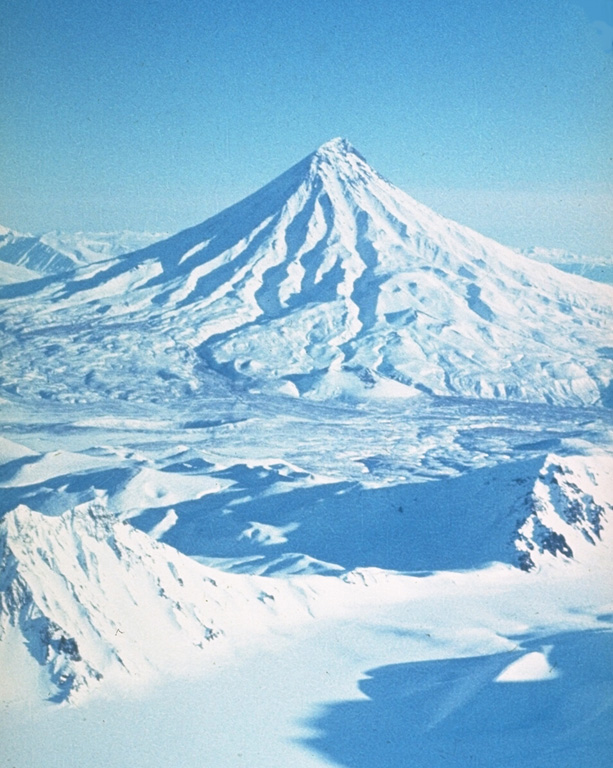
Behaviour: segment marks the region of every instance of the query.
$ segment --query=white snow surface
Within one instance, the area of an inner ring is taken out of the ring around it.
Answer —
[[[291,585],[281,581],[274,584],[257,577],[245,578],[214,572],[124,523],[116,522],[102,504],[96,502],[77,507],[59,516],[44,516],[22,505],[5,515],[0,525],[0,570],[3,587],[0,605],[1,635],[11,626],[18,626],[33,656],[49,670],[48,691],[53,701],[72,700],[88,687],[108,677],[111,681],[124,675],[145,682],[153,669],[187,674],[210,642],[228,633],[233,641],[245,633],[251,640],[280,609],[290,618],[296,610],[297,598],[291,599]],[[307,617],[306,606],[298,605]]]
[[[558,676],[558,672],[551,664],[548,658],[548,652],[553,647],[549,646],[540,651],[533,651],[514,661],[500,673],[496,679],[496,682],[525,682],[540,681],[554,679]]]
[[[3,261],[0,264],[0,284],[23,282],[36,279],[41,276],[39,273],[25,267]]]
[[[381,178],[345,140],[333,140],[256,194],[196,227],[117,259],[112,253],[68,273],[6,280],[0,288],[0,415],[0,697],[3,761],[14,768],[110,767],[389,768],[496,768],[580,766],[608,768],[613,750],[613,581],[611,574],[613,495],[611,288],[536,263],[430,211]]]

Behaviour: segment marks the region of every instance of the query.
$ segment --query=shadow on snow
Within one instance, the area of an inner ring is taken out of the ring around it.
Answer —
[[[402,571],[460,570],[480,567],[492,562],[515,562],[514,540],[518,526],[528,514],[525,499],[542,465],[542,457],[472,471],[458,477],[422,483],[405,483],[383,488],[366,488],[359,484],[345,482],[292,488],[293,477],[281,477],[275,470],[249,469],[243,465],[230,468],[218,476],[234,480],[234,484],[224,492],[173,505],[179,520],[161,539],[188,555],[215,558],[259,558],[262,564],[292,554],[304,554],[316,560],[350,569],[369,566]],[[145,511],[130,522],[145,530],[151,530],[164,516],[165,510],[158,508]],[[283,480],[287,485],[287,491],[278,492]],[[279,531],[279,535],[268,537],[270,530]]]
[[[523,765],[532,768],[609,768],[613,752],[613,732],[611,728],[613,701],[613,632],[585,631],[560,635],[523,644],[521,652],[471,658],[398,664],[371,670],[359,686],[368,699],[333,703],[307,724],[317,732],[303,743],[345,768],[490,768],[518,768]],[[513,661],[529,651],[540,650],[543,644],[553,645],[548,661],[558,676],[553,679],[525,682],[495,683],[496,677]]]

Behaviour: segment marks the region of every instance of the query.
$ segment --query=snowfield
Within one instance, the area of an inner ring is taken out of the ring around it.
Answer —
[[[19,257],[17,234],[1,229],[7,264],[0,281],[0,408],[0,697],[3,764],[17,768],[113,767],[418,768],[609,766],[613,752],[613,625],[612,288],[532,260],[435,214],[380,177],[345,140],[329,142],[254,195],[198,226],[123,255],[94,237],[38,239]]]

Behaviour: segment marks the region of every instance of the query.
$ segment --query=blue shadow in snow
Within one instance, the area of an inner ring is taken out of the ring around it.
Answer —
[[[302,742],[344,768],[521,768],[609,768],[613,763],[613,632],[596,630],[564,634],[523,644],[523,651],[483,657],[391,665],[369,671],[359,687],[369,699],[336,703],[328,706],[308,724],[318,734]],[[505,667],[528,651],[540,650],[543,645],[554,645],[548,660],[558,674],[557,678],[531,682],[496,683],[495,679]]]
[[[474,470],[458,477],[423,483],[407,483],[381,488],[366,488],[359,484],[343,482],[292,488],[294,477],[283,477],[274,469],[252,469],[239,465],[210,476],[233,480],[234,484],[223,492],[173,505],[179,520],[161,539],[188,555],[233,558],[261,558],[261,563],[297,553],[350,570],[359,567],[371,566],[401,571],[461,570],[484,566],[492,562],[515,563],[516,552],[512,544],[518,525],[528,513],[524,501],[531,482],[542,466],[542,457]],[[286,529],[285,538],[272,544],[244,534],[254,523]],[[149,530],[164,517],[165,508],[145,510],[130,522],[144,530]],[[272,493],[273,484],[287,484],[287,491]]]

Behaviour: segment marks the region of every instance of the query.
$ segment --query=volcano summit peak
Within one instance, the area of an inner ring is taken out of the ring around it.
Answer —
[[[336,137],[326,142],[319,147],[315,154],[320,155],[344,155],[352,153],[357,154],[356,150],[350,142],[346,138],[340,137]]]
[[[311,156],[311,167],[317,169],[328,167],[338,170],[344,169],[348,171],[352,169],[354,174],[357,169],[363,171],[367,169],[373,173],[373,170],[368,164],[363,156],[347,139],[341,137],[337,137],[321,145]]]

